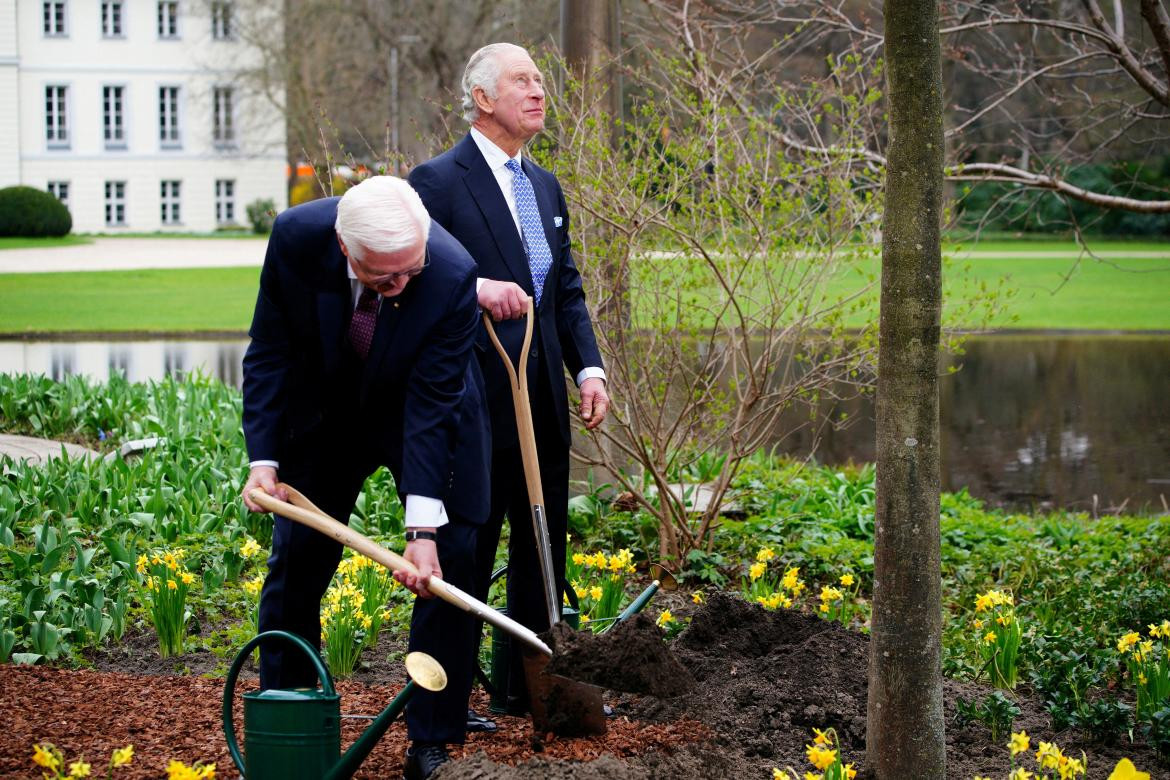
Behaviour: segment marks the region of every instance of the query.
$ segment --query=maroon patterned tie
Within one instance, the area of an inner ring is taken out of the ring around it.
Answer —
[[[379,294],[374,290],[364,286],[352,316],[348,332],[348,341],[357,354],[364,360],[368,355],[375,328]]]

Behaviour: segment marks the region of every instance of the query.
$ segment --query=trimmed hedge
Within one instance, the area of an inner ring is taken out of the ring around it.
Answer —
[[[67,208],[53,195],[48,192],[27,186],[14,186],[0,189],[0,236],[23,237],[59,237],[68,234],[72,227],[72,218]]]

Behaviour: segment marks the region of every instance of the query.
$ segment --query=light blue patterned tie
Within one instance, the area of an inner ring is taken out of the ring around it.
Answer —
[[[519,162],[511,158],[505,165],[513,173],[513,192],[520,224],[522,237],[527,254],[535,291],[535,302],[538,307],[541,300],[544,282],[551,267],[552,261],[551,252],[543,228],[534,190],[530,181],[523,171]]]

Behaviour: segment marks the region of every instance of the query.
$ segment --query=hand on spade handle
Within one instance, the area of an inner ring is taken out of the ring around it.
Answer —
[[[412,562],[342,524],[324,513],[292,486],[282,483],[278,486],[287,491],[289,502],[282,501],[257,488],[250,491],[250,497],[258,505],[283,517],[310,527],[395,572],[403,570],[418,578],[421,574]],[[531,630],[432,574],[426,581],[427,589],[434,595],[490,624],[500,628],[532,648],[548,656],[552,655],[551,649]]]

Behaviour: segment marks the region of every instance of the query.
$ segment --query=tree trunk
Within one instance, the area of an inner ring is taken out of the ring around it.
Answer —
[[[937,3],[932,0],[886,0],[884,7],[890,138],[885,197],[879,360],[877,391],[877,491],[873,606],[867,720],[867,761],[880,780],[945,778],[945,754],[941,668],[942,631],[939,508],[938,354],[941,306],[941,264],[940,231],[943,177],[942,83]]]

